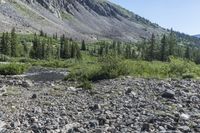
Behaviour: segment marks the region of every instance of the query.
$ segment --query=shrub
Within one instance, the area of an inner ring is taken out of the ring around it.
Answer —
[[[16,75],[24,73],[28,68],[28,65],[16,63],[12,63],[8,64],[0,64],[0,75]]]
[[[95,73],[91,75],[90,74],[89,80],[95,81],[98,80],[109,79],[116,78],[123,75],[128,75],[129,73],[128,68],[127,70],[127,65],[121,60],[123,59],[117,56],[109,55],[108,55],[101,57],[99,61],[100,63],[101,69]]]
[[[193,73],[186,73],[182,75],[182,79],[192,79],[196,78],[196,75]]]
[[[6,56],[7,55],[0,54],[0,61],[3,62],[10,61],[10,57]]]
[[[80,86],[77,87],[83,88],[89,90],[93,89],[92,88],[92,85],[90,81],[86,80],[82,82]]]
[[[170,57],[169,69],[168,74],[169,72],[170,77],[181,77],[184,76],[182,75],[186,73],[190,73],[194,70],[193,69],[196,65],[196,64],[190,61],[178,58]]]

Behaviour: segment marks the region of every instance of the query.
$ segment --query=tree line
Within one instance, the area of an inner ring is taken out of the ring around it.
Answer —
[[[41,30],[39,35],[36,34],[35,33],[31,42],[27,42],[24,38],[23,40],[18,39],[18,36],[15,31],[14,27],[10,33],[7,32],[2,34],[0,44],[0,54],[2,54],[11,57],[29,57],[35,59],[67,59],[72,58],[81,59],[81,54],[80,49],[78,43],[74,41],[71,39],[66,38],[64,34],[60,39],[58,39],[57,34],[52,37],[48,37],[47,34],[42,31]]]
[[[82,57],[81,51],[87,51],[90,55],[95,56],[102,56],[108,54],[112,52],[116,55],[122,56],[127,59],[137,59],[151,61],[157,60],[160,61],[168,61],[170,56],[181,57],[179,58],[184,58],[197,62],[195,63],[200,63],[200,47],[197,45],[191,45],[187,43],[180,41],[177,38],[176,34],[172,29],[169,34],[164,34],[163,36],[159,36],[154,34],[152,34],[150,38],[136,43],[129,42],[111,41],[102,41],[91,44],[86,44],[84,40],[82,41],[81,45],[77,42],[63,35],[59,38],[57,34],[54,34],[53,37],[50,37],[45,33],[41,30],[39,35],[35,34],[33,36],[30,40],[27,41],[27,38],[20,38],[16,33],[15,28],[13,28],[10,33],[6,32],[2,34],[0,42],[0,54],[5,55],[11,57],[24,57],[36,59],[71,59],[69,58],[81,59]]]
[[[181,58],[185,58],[193,61],[199,64],[200,62],[200,47],[196,45],[181,42],[177,39],[176,34],[172,29],[169,34],[165,34],[161,37],[154,34],[153,33],[149,39],[144,39],[144,40],[137,43],[126,43],[128,42],[123,43],[119,41],[115,41],[109,42],[103,41],[95,43],[93,48],[90,48],[89,51],[91,55],[101,56],[107,54],[111,52],[117,55],[123,56],[127,59],[137,59],[151,61],[157,60],[158,61],[168,61],[170,56],[178,57]]]

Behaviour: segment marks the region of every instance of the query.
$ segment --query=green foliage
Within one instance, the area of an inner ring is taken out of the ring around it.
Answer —
[[[10,61],[10,57],[2,54],[0,54],[0,62],[3,62]]]
[[[193,79],[197,77],[196,74],[192,73],[186,73],[182,75],[182,78],[185,79]]]
[[[28,68],[29,66],[24,64],[16,63],[11,63],[9,64],[0,64],[0,75],[16,75],[24,73]]]
[[[107,55],[99,58],[101,59],[99,60],[101,69],[95,74],[91,76],[93,77],[89,77],[89,80],[96,81],[96,80],[109,79],[115,78],[123,75],[128,75],[129,73],[128,68],[127,70],[126,64],[123,63],[121,58],[117,56],[115,56],[111,54],[112,55]]]
[[[82,88],[83,88],[87,90],[91,90],[93,87],[92,88],[92,83],[90,81],[86,80],[84,81],[77,87]]]
[[[10,44],[11,46],[11,55],[12,57],[16,57],[19,55],[18,51],[19,53],[18,48],[17,35],[15,32],[15,28],[13,28],[11,32]]]

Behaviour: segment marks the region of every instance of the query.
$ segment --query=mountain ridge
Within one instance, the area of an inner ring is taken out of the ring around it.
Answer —
[[[64,34],[75,39],[82,40],[80,39],[90,40],[94,41],[100,39],[114,39],[126,41],[137,41],[146,38],[150,37],[152,33],[160,35],[161,34],[166,33],[166,30],[156,24],[152,23],[148,20],[125,9],[119,6],[108,1],[103,0],[59,0],[61,1],[53,0],[9,0],[0,4],[0,17],[2,21],[0,22],[0,26],[3,27],[0,32],[8,30],[15,26],[18,32],[26,33],[30,33],[39,32],[41,29],[50,34]]]
[[[196,34],[198,35],[192,35],[195,37],[200,38],[200,34]]]

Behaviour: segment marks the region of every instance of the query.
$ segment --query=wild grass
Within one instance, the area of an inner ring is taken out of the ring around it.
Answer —
[[[20,63],[10,63],[6,64],[0,64],[0,75],[18,75],[24,73],[29,67],[29,65]]]

